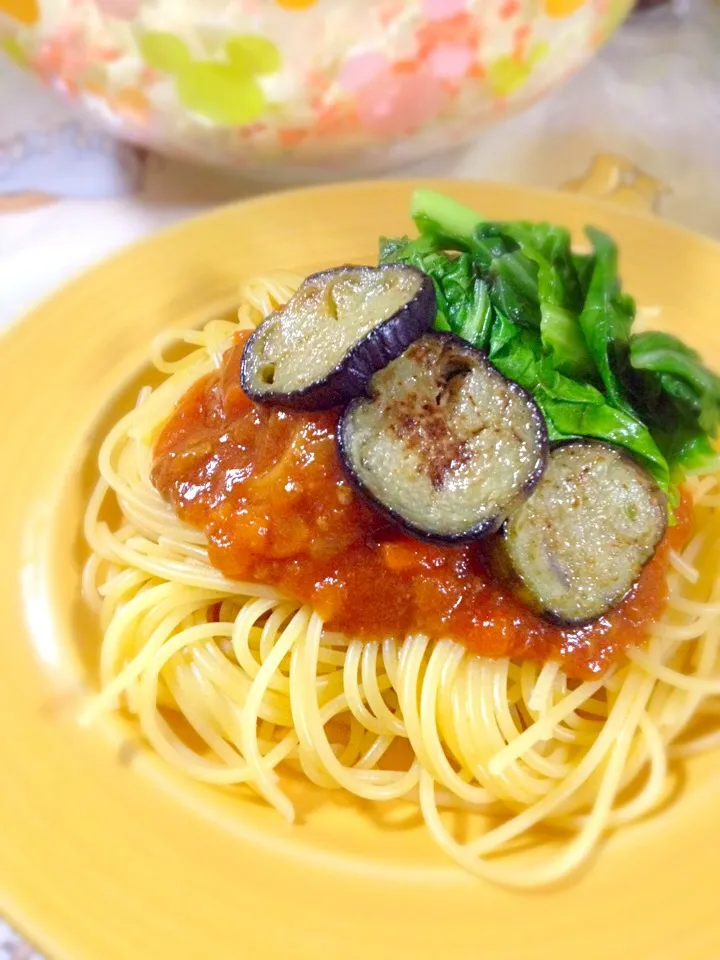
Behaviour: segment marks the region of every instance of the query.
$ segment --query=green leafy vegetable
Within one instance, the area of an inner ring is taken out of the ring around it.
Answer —
[[[539,327],[541,318],[538,287],[538,264],[518,250],[500,255],[492,260],[488,272],[491,279],[491,297],[494,306],[517,324],[534,328]]]
[[[593,376],[594,366],[579,323],[579,313],[583,302],[579,282],[570,258],[570,240],[568,232],[543,225],[548,228],[542,241],[542,252],[536,252],[531,248],[525,248],[528,256],[534,257],[538,265],[538,287],[541,315],[541,335],[544,348],[553,355],[553,362],[556,369],[570,376],[581,378]]]
[[[625,396],[625,391],[617,371],[625,363],[629,346],[630,329],[634,318],[635,308],[632,300],[622,294],[617,271],[617,248],[611,237],[589,226],[586,231],[594,250],[595,258],[584,304],[579,319],[580,327],[608,397],[615,406],[628,412],[632,410]]]
[[[591,253],[577,253],[571,250],[570,257],[570,262],[575,272],[579,288],[581,301],[583,304],[587,296],[595,263],[595,255]]]
[[[720,426],[720,378],[703,365],[698,353],[672,335],[660,332],[647,332],[632,337],[630,345],[630,365],[636,373],[631,384],[636,407],[653,426],[660,446],[675,472],[692,472],[717,459],[717,455],[710,442]]]
[[[454,332],[480,349],[487,350],[489,343],[493,322],[493,311],[488,284],[477,276],[473,280],[472,298],[465,316]]]
[[[591,378],[594,373],[593,363],[577,321],[577,315],[560,303],[557,303],[545,296],[541,301],[541,334],[543,345],[552,356],[556,369],[572,377]]]
[[[381,236],[379,240],[379,263],[383,264],[393,262],[400,258],[399,256],[403,249],[409,245],[410,241],[408,236],[404,236],[399,238],[389,238]]]
[[[692,418],[696,416],[700,427],[707,432],[715,430],[720,423],[720,377],[704,366],[697,352],[687,346],[670,334],[658,332],[647,332],[633,337],[630,349],[630,361],[633,368],[654,375],[658,388],[670,398],[677,410],[682,410]]]
[[[563,375],[553,368],[551,357],[542,355],[542,346],[537,333],[520,329],[505,317],[498,316],[493,330],[489,353],[490,359],[503,375],[515,381],[532,393],[542,410],[547,423],[549,438],[556,441],[585,436],[603,440],[626,448],[640,459],[665,490],[670,482],[667,463],[650,432],[640,419],[612,406],[601,392],[589,383],[577,381]]]
[[[421,234],[432,234],[446,239],[446,249],[470,249],[473,244],[477,226],[481,221],[480,216],[470,209],[446,196],[430,190],[418,189],[413,195],[411,203],[411,215]]]
[[[720,425],[720,378],[705,367],[696,352],[671,335],[660,333],[631,334],[636,309],[633,299],[623,291],[618,272],[618,250],[612,238],[592,227],[586,228],[593,252],[574,253],[568,229],[547,223],[489,221],[447,196],[423,189],[413,195],[411,213],[419,232],[418,238],[381,239],[380,262],[402,260],[423,270],[433,279],[438,306],[435,328],[449,330],[488,352],[490,359],[502,373],[530,391],[542,409],[551,440],[588,436],[622,446],[640,460],[668,493],[670,505],[678,503],[674,484],[688,472],[701,470],[719,461],[712,441]]]
[[[438,312],[435,325],[436,329],[450,330],[480,348],[485,349],[488,345],[493,318],[489,284],[481,278],[471,255],[466,253],[453,257],[437,250],[437,245],[434,239],[430,242],[425,238],[410,242],[405,237],[398,241],[387,240],[383,238],[381,242],[380,263],[399,261],[408,263],[422,270],[430,276],[434,283],[438,307]]]

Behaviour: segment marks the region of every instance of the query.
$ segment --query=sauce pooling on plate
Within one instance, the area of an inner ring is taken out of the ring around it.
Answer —
[[[331,630],[366,639],[401,638],[412,633],[454,639],[480,655],[535,660],[559,659],[569,677],[588,678],[598,675],[619,658],[628,646],[641,643],[664,607],[670,548],[686,542],[690,521],[690,504],[684,500],[676,512],[677,518],[630,593],[615,610],[588,625],[576,628],[553,625],[535,614],[490,574],[483,543],[454,546],[428,545],[406,536],[352,489],[336,452],[337,411],[301,412],[255,404],[240,390],[239,371],[245,335],[226,354],[220,369],[195,383],[179,402],[156,442],[152,481],[182,519],[206,533],[211,563],[228,577],[273,585],[288,595],[313,605]]]

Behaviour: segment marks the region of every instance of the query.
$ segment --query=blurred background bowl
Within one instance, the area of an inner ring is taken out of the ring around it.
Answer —
[[[591,57],[629,11],[632,0],[0,0],[0,46],[15,60],[81,106],[121,138],[166,154],[219,166],[249,176],[282,181],[369,174],[452,148],[478,136],[484,124],[536,101]]]

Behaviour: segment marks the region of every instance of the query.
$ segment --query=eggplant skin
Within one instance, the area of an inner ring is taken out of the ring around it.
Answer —
[[[564,625],[580,626],[598,619],[619,604],[632,588],[663,537],[667,522],[667,502],[664,494],[646,471],[622,450],[595,440],[566,441],[552,448],[544,476],[529,499],[509,518],[497,542],[494,565],[526,603],[550,621]]]
[[[532,491],[543,473],[548,447],[545,419],[530,395],[515,383],[504,378],[490,363],[485,354],[449,332],[431,332],[418,339],[400,356],[371,379],[368,397],[354,399],[344,412],[337,427],[340,457],[355,486],[378,508],[415,538],[433,543],[459,543],[479,539],[497,531],[510,512]]]
[[[307,277],[287,304],[266,318],[251,335],[244,349],[241,367],[241,385],[245,393],[257,402],[308,410],[319,410],[341,405],[364,392],[371,377],[404,351],[410,343],[432,327],[437,311],[434,287],[430,278],[420,270],[402,263],[375,267],[348,265],[320,272]]]

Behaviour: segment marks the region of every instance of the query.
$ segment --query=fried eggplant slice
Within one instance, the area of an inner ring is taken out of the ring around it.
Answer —
[[[500,540],[505,561],[512,569],[517,592],[534,608],[555,622],[578,625],[595,620],[612,609],[627,595],[664,535],[667,521],[667,500],[651,476],[624,452],[606,443],[585,440],[566,442],[552,449],[544,475],[533,493],[507,521]]]
[[[413,341],[432,326],[436,313],[436,300],[432,280],[416,268],[401,264],[393,264],[378,267],[344,266],[308,276],[285,306],[266,318],[247,341],[241,365],[241,386],[254,401],[290,406],[299,409],[323,409],[342,404],[364,392],[372,375],[402,353]]]
[[[479,539],[497,530],[509,514],[535,487],[544,469],[548,446],[545,422],[535,402],[520,386],[504,378],[489,362],[485,354],[450,333],[426,333],[370,381],[369,396],[353,400],[339,420],[338,442],[343,464],[359,489],[411,535],[430,542],[453,543]]]

